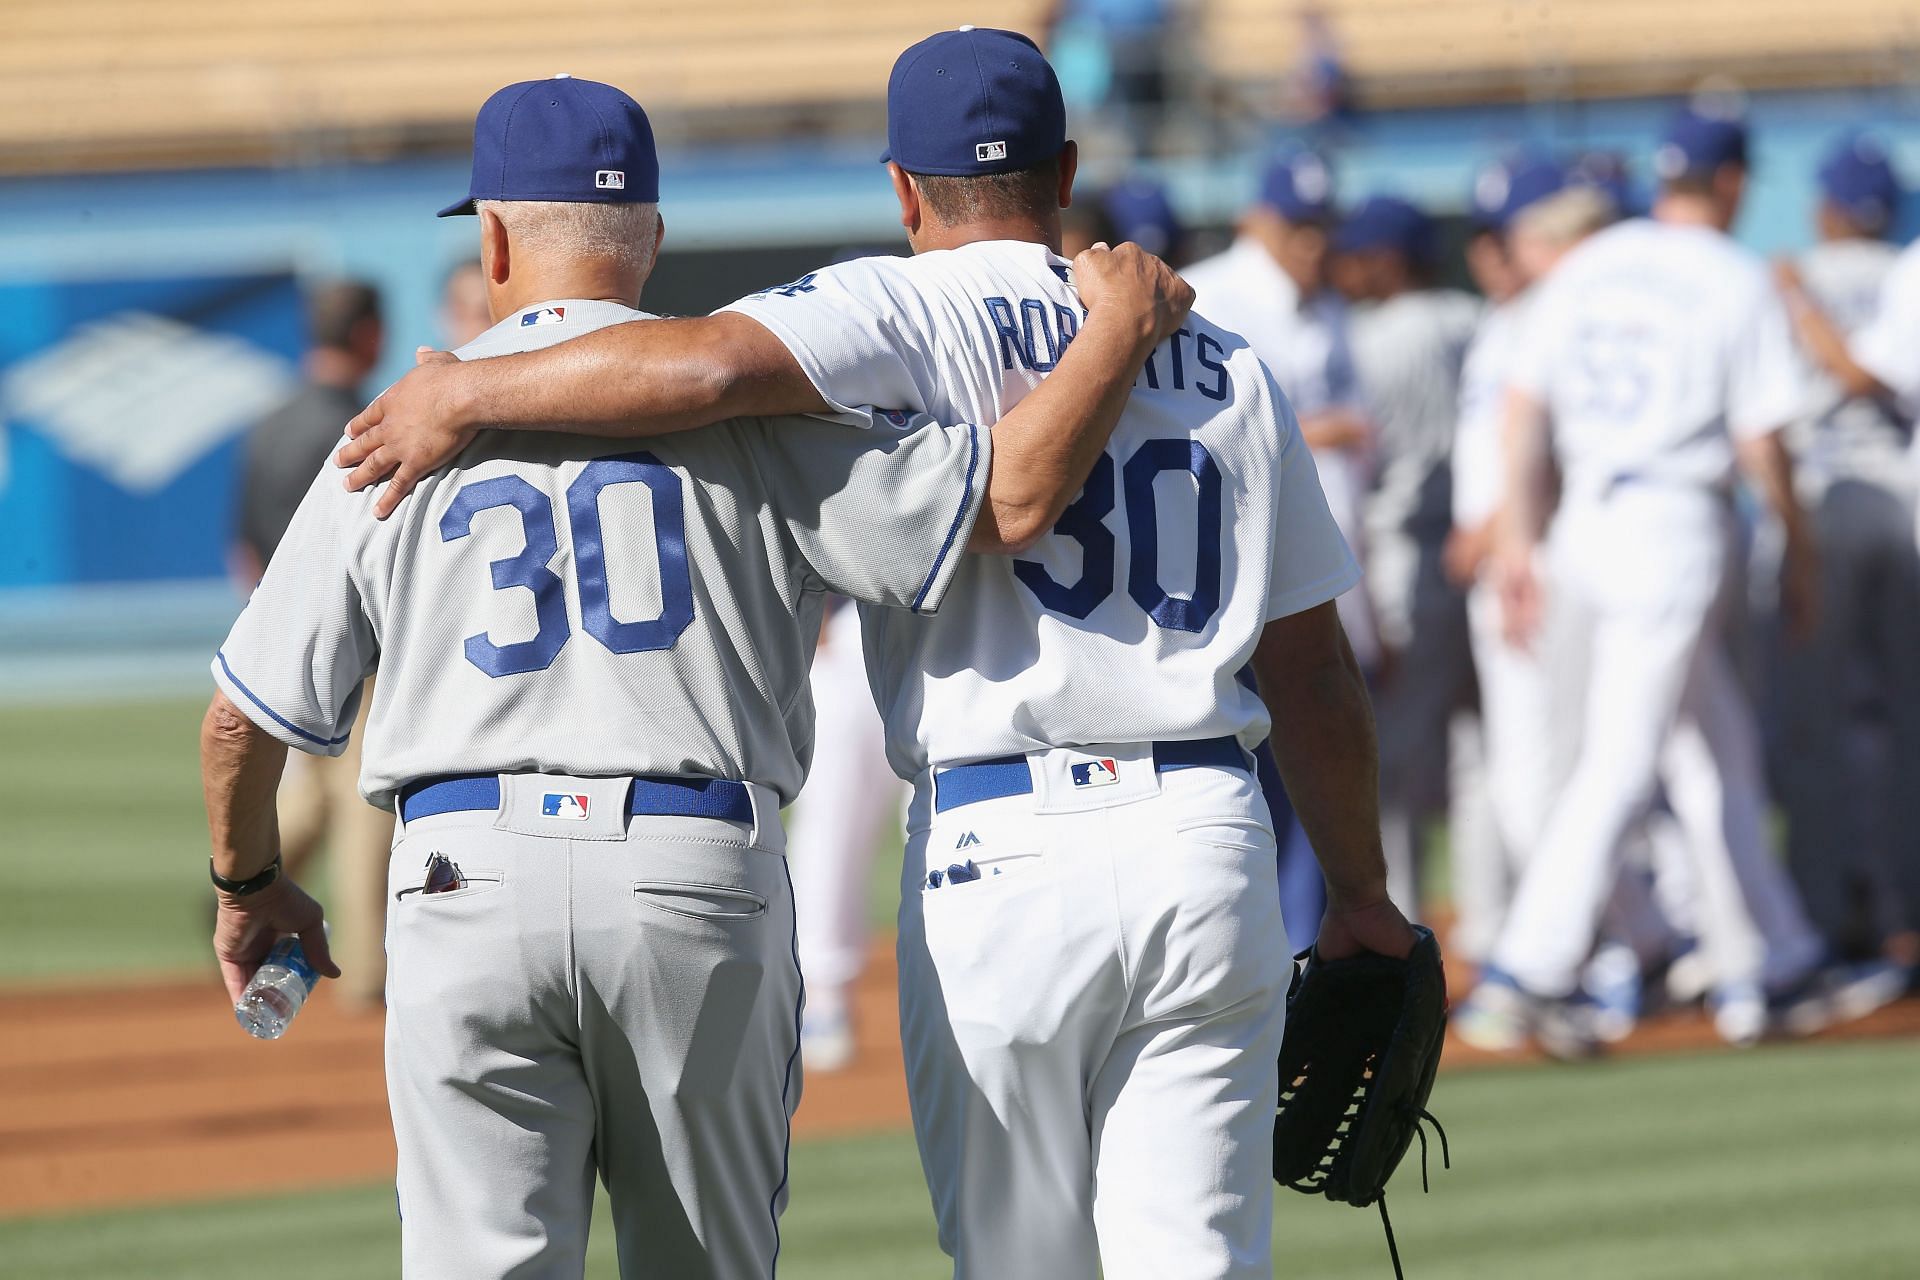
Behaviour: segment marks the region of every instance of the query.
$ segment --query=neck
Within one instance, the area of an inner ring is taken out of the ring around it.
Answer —
[[[559,299],[597,300],[637,308],[645,281],[644,275],[619,268],[591,263],[570,263],[547,269],[538,264],[525,264],[516,258],[513,272],[505,282],[488,282],[488,299],[491,318],[496,323],[526,308]]]
[[[1061,222],[1057,209],[1050,214],[984,220],[953,226],[924,224],[918,234],[911,238],[915,253],[957,248],[973,243],[989,241],[1012,241],[1041,244],[1058,255],[1062,242]]]
[[[1693,193],[1670,193],[1660,195],[1654,206],[1652,215],[1658,221],[1675,225],[1707,227],[1725,232],[1732,221],[1711,196]]]
[[[304,359],[305,376],[310,383],[333,388],[351,390],[357,387],[367,371],[362,361],[351,352],[335,348],[315,348],[307,353]]]

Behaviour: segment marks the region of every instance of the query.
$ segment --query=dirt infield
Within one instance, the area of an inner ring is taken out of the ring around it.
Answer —
[[[347,1013],[332,1003],[324,986],[285,1042],[252,1042],[233,1024],[219,987],[208,979],[108,991],[94,986],[0,991],[0,1213],[16,1218],[56,1211],[294,1190],[318,1185],[360,1183],[390,1175],[394,1156],[383,1091],[380,1015]],[[878,945],[858,995],[860,1055],[852,1070],[809,1079],[794,1128],[800,1137],[905,1126],[908,1110],[898,1045],[891,944]],[[1628,1053],[1691,1051],[1717,1045],[1703,1018],[1681,1013],[1646,1025],[1621,1051]],[[1831,1035],[1920,1035],[1920,1000],[1909,1000]],[[1466,1067],[1489,1061],[1458,1044],[1449,1049],[1449,1066]]]

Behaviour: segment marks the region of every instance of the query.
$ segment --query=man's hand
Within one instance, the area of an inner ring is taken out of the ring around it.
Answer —
[[[285,935],[298,935],[309,964],[322,976],[339,979],[341,972],[331,959],[321,905],[284,874],[264,889],[242,898],[216,891],[218,907],[212,944],[230,997],[237,1005],[248,983],[276,941]]]
[[[1365,951],[1400,959],[1407,958],[1416,940],[1416,934],[1400,910],[1383,894],[1365,904],[1353,905],[1330,900],[1315,944],[1315,951],[1324,960],[1339,960]]]
[[[421,347],[416,350],[416,367],[347,424],[348,441],[336,454],[336,464],[351,469],[345,487],[356,492],[390,477],[389,486],[376,503],[376,517],[386,519],[421,478],[452,459],[471,442],[478,428],[462,410],[460,361],[452,353]]]
[[[1099,242],[1073,259],[1074,284],[1090,315],[1098,311],[1133,317],[1150,350],[1172,335],[1185,321],[1195,298],[1194,290],[1163,261],[1132,243],[1123,243],[1115,249]]]
[[[1502,608],[1502,629],[1507,643],[1517,649],[1529,651],[1543,621],[1545,607],[1543,593],[1534,562],[1534,547],[1502,539],[1496,545],[1493,563],[1496,586]]]
[[[1457,525],[1451,529],[1443,548],[1442,564],[1449,581],[1463,590],[1471,587],[1477,580],[1491,554],[1498,517],[1476,525]]]

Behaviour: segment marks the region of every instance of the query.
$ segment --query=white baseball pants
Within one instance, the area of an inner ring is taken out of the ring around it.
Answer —
[[[1714,794],[1690,798],[1684,779],[1669,791],[1694,856],[1703,940],[1721,981],[1757,980],[1805,960],[1804,926],[1781,901],[1776,867],[1768,877],[1763,807],[1750,721],[1736,684],[1721,677],[1713,628],[1729,551],[1728,513],[1709,491],[1631,484],[1604,499],[1571,500],[1562,510],[1549,551],[1560,633],[1586,638],[1563,655],[1582,698],[1581,739],[1571,772],[1547,816],[1538,850],[1529,862],[1492,960],[1530,990],[1547,996],[1571,993],[1615,884],[1624,837],[1651,803],[1671,735],[1686,709],[1710,745],[1703,747],[1719,774]],[[1779,948],[1779,963],[1769,963],[1768,944]]]
[[[623,1280],[731,1280],[772,1274],[785,1198],[789,1118],[800,1097],[797,1061],[800,985],[777,799],[754,787],[755,827],[713,819],[624,816],[624,781],[518,777],[498,811],[454,812],[406,823],[391,857],[386,1068],[398,1154],[397,1185],[406,1280],[579,1280],[583,1273],[596,1172],[608,1187]],[[419,892],[430,852],[457,862],[468,887],[431,896]],[[543,789],[589,796],[591,821],[572,822],[540,816]]]
[[[1246,772],[1202,766],[1156,774],[1143,748],[1093,747],[1029,757],[1039,790],[935,813],[923,778],[911,811],[899,935],[902,1031],[915,1129],[944,1248],[959,1280],[1092,1280],[1267,1280],[1271,1275],[1271,1137],[1289,956],[1276,887],[1274,838],[1260,789]],[[1094,753],[1120,758],[1116,785],[1075,794],[1066,765]],[[946,868],[971,863],[980,877],[954,884]]]

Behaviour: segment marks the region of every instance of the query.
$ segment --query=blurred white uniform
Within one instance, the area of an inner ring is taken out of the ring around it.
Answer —
[[[1365,414],[1350,347],[1346,301],[1329,288],[1302,299],[1298,285],[1257,241],[1242,237],[1222,253],[1186,268],[1181,274],[1196,291],[1196,308],[1219,324],[1239,333],[1271,372],[1300,420],[1336,409]],[[1361,508],[1371,481],[1371,449],[1314,449],[1313,454],[1330,511],[1350,546],[1365,563]],[[1371,672],[1380,660],[1380,645],[1371,605],[1363,587],[1347,592],[1336,604],[1360,667]]]
[[[1522,863],[1538,839],[1552,795],[1555,762],[1549,680],[1539,653],[1510,645],[1504,636],[1498,593],[1492,581],[1483,577],[1468,592],[1469,639],[1479,685],[1484,784],[1495,838],[1465,841],[1454,852],[1451,869],[1456,922],[1453,945],[1471,959],[1483,959],[1497,935]],[[1452,514],[1456,528],[1477,529],[1493,517],[1501,505],[1505,478],[1502,439],[1507,372],[1529,300],[1525,294],[1487,312],[1468,349],[1462,370],[1459,418],[1452,451]]]
[[[1811,970],[1822,951],[1766,842],[1754,730],[1722,652],[1716,622],[1731,550],[1734,437],[1764,437],[1788,421],[1799,406],[1802,388],[1785,312],[1760,262],[1717,231],[1635,219],[1600,232],[1571,252],[1539,288],[1511,371],[1512,385],[1545,406],[1553,425],[1564,495],[1547,549],[1560,623],[1587,640],[1576,662],[1585,705],[1581,745],[1566,785],[1556,799],[1491,959],[1529,991],[1551,997],[1571,993],[1613,886],[1624,836],[1651,803],[1664,750],[1686,707],[1721,764],[1721,842],[1692,840],[1703,945],[1719,982],[1784,985]]]

